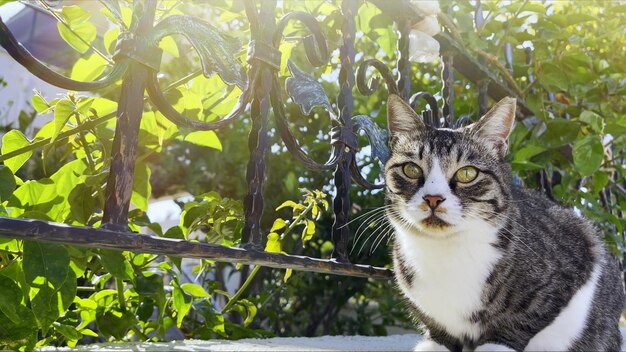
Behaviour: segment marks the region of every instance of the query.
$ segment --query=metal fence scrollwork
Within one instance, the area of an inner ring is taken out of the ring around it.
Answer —
[[[340,50],[339,94],[334,108],[319,82],[290,61],[287,65],[291,75],[285,82],[285,91],[292,101],[300,106],[303,114],[309,115],[316,106],[324,107],[330,115],[329,131],[331,150],[327,162],[315,161],[298,143],[287,118],[280,74],[281,56],[279,49],[285,28],[290,21],[299,21],[310,32],[303,40],[306,57],[313,67],[325,66],[330,57],[323,29],[312,15],[302,12],[292,12],[275,21],[276,0],[243,0],[245,10],[250,26],[250,39],[246,70],[233,54],[241,49],[242,45],[210,24],[187,15],[172,15],[154,25],[157,0],[136,1],[133,6],[133,20],[128,29],[123,28],[114,57],[114,67],[94,82],[79,82],[55,73],[32,56],[15,38],[0,19],[0,44],[17,61],[40,79],[61,88],[78,91],[89,91],[108,87],[122,79],[112,157],[112,164],[107,184],[102,228],[73,227],[34,220],[0,218],[0,234],[4,237],[71,244],[95,248],[103,248],[207,259],[379,279],[391,278],[392,272],[388,269],[350,263],[348,259],[349,231],[347,224],[350,210],[349,192],[353,182],[366,189],[376,189],[384,186],[367,181],[357,164],[358,131],[363,130],[369,141],[373,157],[384,164],[389,155],[386,130],[375,124],[370,117],[363,115],[354,116],[354,85],[362,95],[374,94],[384,80],[388,92],[399,94],[415,108],[423,101],[430,108],[420,113],[426,122],[434,126],[458,126],[469,121],[454,118],[450,95],[443,94],[447,99],[442,118],[436,100],[429,92],[411,95],[410,64],[407,53],[410,18],[420,19],[407,1],[371,1],[395,21],[399,32],[397,78],[387,65],[375,59],[366,59],[355,69],[356,17],[360,2],[356,0],[342,0],[341,5],[341,33],[343,41]],[[168,119],[180,127],[201,130],[216,130],[249,111],[251,122],[248,146],[250,153],[247,169],[248,192],[244,199],[245,221],[241,248],[235,248],[154,237],[130,233],[127,224],[137,150],[139,129],[145,91],[155,107]],[[262,246],[266,239],[261,220],[264,203],[263,192],[266,175],[265,160],[269,147],[268,134],[271,116],[281,139],[293,157],[310,169],[321,172],[333,172],[336,191],[333,202],[335,221],[332,227],[332,238],[335,248],[330,260],[263,252]],[[230,113],[211,123],[191,119],[178,112],[166,99],[158,81],[162,53],[158,46],[161,39],[176,34],[184,36],[198,53],[204,76],[219,75],[224,82],[242,89],[238,102]],[[444,91],[450,89],[453,64],[451,55],[444,60]],[[497,98],[499,86],[495,83],[481,90],[481,100],[488,94]],[[116,0],[106,0],[105,4],[114,15],[121,17]],[[442,36],[441,41],[447,52],[454,52],[455,48]],[[376,70],[375,77],[368,82],[368,69]],[[475,72],[477,66],[462,69]],[[483,79],[491,79],[485,69]],[[464,58],[470,65],[475,63],[468,58]]]

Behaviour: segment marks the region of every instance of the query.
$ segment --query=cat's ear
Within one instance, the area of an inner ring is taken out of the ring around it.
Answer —
[[[480,139],[492,145],[498,152],[501,157],[505,157],[508,147],[508,138],[512,130],[515,117],[516,105],[516,98],[506,97],[501,100],[496,104],[482,117],[475,123],[469,126],[470,131]]]
[[[395,94],[390,94],[387,103],[387,112],[388,128],[392,135],[399,133],[419,133],[425,129],[426,127],[422,120],[415,112],[402,98]]]

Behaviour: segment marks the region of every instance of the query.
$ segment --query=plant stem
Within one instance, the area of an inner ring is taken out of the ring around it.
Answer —
[[[148,336],[146,335],[134,325],[131,328],[131,329],[141,340],[145,341],[149,340]]]
[[[96,290],[96,288],[95,287],[85,286],[77,286],[77,291],[91,292],[95,292]]]
[[[122,279],[118,278],[116,278],[116,283],[118,295],[118,299],[120,306],[120,307],[124,312],[127,308],[127,307],[124,296],[124,284]]]
[[[313,202],[309,203],[306,208],[295,218],[286,229],[281,236],[281,239],[291,232],[308,213],[312,208],[314,204]]]
[[[252,281],[262,266],[256,266],[249,275],[245,282],[242,285],[235,294],[221,310],[221,314],[223,314],[229,310],[236,303]],[[291,232],[308,213],[312,208],[315,202],[310,202],[307,206],[285,230],[281,236],[282,238]]]
[[[260,270],[261,266],[255,266],[255,267],[250,274],[246,280],[235,294],[222,309],[220,313],[223,314],[227,312],[238,301],[240,297],[252,281],[259,270]]]

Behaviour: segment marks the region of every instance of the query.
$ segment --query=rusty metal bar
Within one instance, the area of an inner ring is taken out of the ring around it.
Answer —
[[[333,207],[335,218],[332,228],[332,239],[335,247],[331,257],[335,260],[341,262],[348,262],[349,229],[347,225],[350,209],[349,191],[351,183],[350,166],[355,156],[356,138],[354,134],[352,117],[354,106],[354,99],[352,91],[355,83],[354,63],[355,57],[355,51],[354,47],[356,31],[355,17],[358,7],[356,0],[343,0],[341,6],[343,21],[341,29],[344,44],[340,47],[340,58],[341,66],[339,76],[340,91],[337,100],[339,111],[339,116],[342,126],[340,140],[343,144],[344,151],[334,174],[334,182],[337,191],[333,200]]]
[[[482,116],[487,113],[488,109],[488,94],[489,80],[487,77],[476,82],[477,86],[478,96],[478,104],[479,112],[478,117]],[[478,31],[483,25],[484,20],[483,15],[483,10],[481,1],[477,0],[475,7],[475,12],[474,16],[475,28]],[[485,58],[479,56],[478,60],[482,65],[486,65]]]
[[[146,84],[151,69],[136,61],[132,61],[123,82],[118,103],[116,130],[112,148],[112,161],[107,183],[103,219],[103,227],[122,230],[127,228],[129,207],[132,191],[136,156],[137,155],[139,128],[144,106],[143,101]],[[130,28],[136,28],[135,37],[139,40],[153,28],[157,2],[156,0],[148,0],[144,2],[136,1],[134,11],[143,15],[134,18]]]
[[[453,105],[454,95],[454,86],[453,88],[454,80],[454,57],[452,53],[448,52],[442,52],[442,69],[441,73],[443,85],[442,87],[443,107],[442,106],[444,120],[446,121],[446,124],[454,122],[454,109]]]
[[[81,227],[50,223],[38,220],[15,219],[0,217],[0,236],[10,238],[79,246],[98,249],[106,249],[180,257],[212,260],[245,264],[266,266],[279,269],[291,268],[295,270],[384,280],[392,278],[393,274],[390,269],[361,265],[350,264],[299,256],[248,250],[217,245],[156,237],[125,232],[113,231],[101,228]]]
[[[397,21],[398,31],[399,36],[398,41],[398,57],[397,61],[398,75],[397,84],[400,96],[404,100],[408,102],[411,92],[411,63],[409,60],[409,34],[411,30],[411,21],[408,19],[402,19]]]
[[[242,245],[257,249],[262,249],[263,235],[261,227],[261,219],[264,205],[263,190],[266,179],[266,167],[265,158],[269,143],[268,136],[269,112],[271,105],[271,100],[273,77],[275,69],[267,62],[255,57],[250,59],[251,71],[255,73],[255,79],[248,84],[253,84],[252,91],[251,113],[252,125],[249,135],[248,145],[250,152],[246,177],[248,188],[244,201],[245,224],[242,236]],[[250,45],[262,47],[272,46],[276,25],[275,16],[276,0],[263,0],[258,15],[258,22],[262,25],[252,27],[259,31],[251,33],[255,42]]]

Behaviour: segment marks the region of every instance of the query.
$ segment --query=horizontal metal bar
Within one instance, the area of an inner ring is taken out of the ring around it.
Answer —
[[[82,247],[137,252],[188,258],[205,259],[226,262],[265,266],[274,268],[285,269],[290,268],[295,270],[385,280],[394,277],[391,269],[356,264],[344,263],[307,257],[265,252],[190,241],[171,239],[131,233],[113,231],[100,228],[80,227],[58,224],[37,220],[17,219],[0,217],[0,237],[28,240],[78,246]]]

